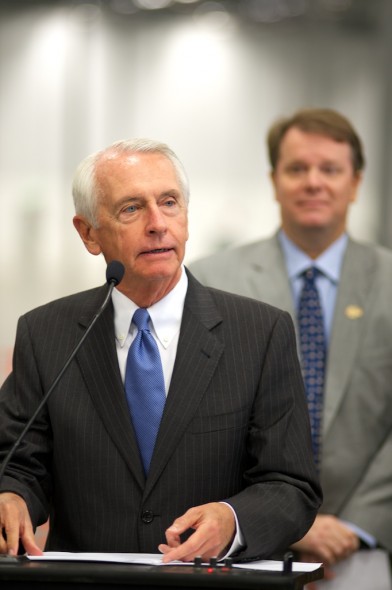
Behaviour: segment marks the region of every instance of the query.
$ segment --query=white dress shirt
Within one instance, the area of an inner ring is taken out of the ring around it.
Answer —
[[[158,347],[161,359],[165,384],[165,391],[167,396],[169,388],[175,361],[184,305],[188,284],[187,277],[183,267],[180,280],[167,295],[148,309],[151,320],[150,329]],[[131,300],[115,288],[112,294],[112,298],[114,309],[114,322],[117,352],[120,370],[123,382],[125,381],[126,362],[129,348],[137,333],[137,328],[132,322],[132,317],[138,306]]]

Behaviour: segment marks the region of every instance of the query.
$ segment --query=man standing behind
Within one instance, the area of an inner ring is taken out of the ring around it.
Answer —
[[[382,569],[377,560],[381,558],[387,576],[386,557],[370,550],[379,546],[392,552],[392,253],[382,248],[353,241],[347,234],[347,218],[350,206],[356,199],[364,166],[364,158],[360,139],[349,121],[337,112],[327,109],[304,109],[288,118],[277,121],[269,130],[268,141],[272,180],[281,215],[281,228],[274,237],[218,254],[190,265],[192,272],[205,284],[266,301],[290,312],[295,320],[311,420],[315,459],[319,467],[324,500],[321,510],[309,532],[294,548],[306,558],[312,557],[332,566],[341,562],[336,568],[326,568],[326,578],[335,578],[334,582],[321,582],[330,588],[353,587],[338,585],[354,566],[354,559],[347,559],[360,549],[367,548],[367,553],[361,553],[361,563],[369,563],[374,558],[374,574]],[[391,582],[387,581],[380,588],[389,589]],[[359,579],[354,588],[361,588]]]

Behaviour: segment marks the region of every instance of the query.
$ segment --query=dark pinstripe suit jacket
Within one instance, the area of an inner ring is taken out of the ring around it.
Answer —
[[[250,299],[203,287],[190,275],[174,371],[149,475],[145,481],[125,398],[116,355],[112,306],[108,307],[96,324],[8,468],[1,490],[15,491],[25,498],[35,525],[45,521],[50,511],[50,531],[46,549],[80,551],[155,552],[167,526],[190,507],[212,501],[227,500],[236,510],[247,545],[241,556],[268,556],[303,536],[313,521],[320,503],[320,493],[311,455],[308,419],[292,324],[289,314]],[[106,291],[104,287],[61,299],[31,311],[19,320],[12,373],[2,387],[0,398],[0,437],[2,456],[48,389],[102,301]]]

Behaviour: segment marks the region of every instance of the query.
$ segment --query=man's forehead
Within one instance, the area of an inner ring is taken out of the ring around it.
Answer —
[[[148,160],[159,159],[163,161],[166,161],[171,164],[170,160],[165,155],[158,152],[128,152],[108,151],[101,156],[97,163],[98,167],[120,167],[129,165],[132,166]]]
[[[96,171],[96,176],[100,184],[111,181],[116,183],[121,182],[137,181],[142,179],[152,181],[161,177],[167,177],[171,176],[177,180],[177,175],[173,163],[163,154],[155,152],[133,152],[131,153],[109,153],[105,155],[97,162]]]
[[[302,151],[305,155],[309,151],[324,153],[331,156],[339,152],[341,157],[345,152],[349,155],[351,155],[351,147],[348,142],[338,140],[331,136],[325,133],[304,131],[296,127],[292,127],[287,132],[282,139],[279,152],[279,155],[285,154],[288,150],[291,155],[299,155]]]

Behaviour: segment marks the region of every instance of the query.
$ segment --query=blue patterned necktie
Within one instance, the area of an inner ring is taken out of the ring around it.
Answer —
[[[137,334],[129,349],[126,368],[125,385],[126,397],[138,442],[144,468],[147,476],[166,399],[163,372],[159,351],[156,343],[148,327],[150,317],[146,309],[140,308],[135,311],[132,321],[138,328]]]
[[[312,435],[313,451],[316,465],[319,470],[321,457],[323,396],[326,359],[326,345],[325,341],[323,317],[318,291],[315,280],[319,273],[318,269],[312,267],[304,272],[304,281],[299,303],[298,314],[298,320],[303,374],[308,405]]]

